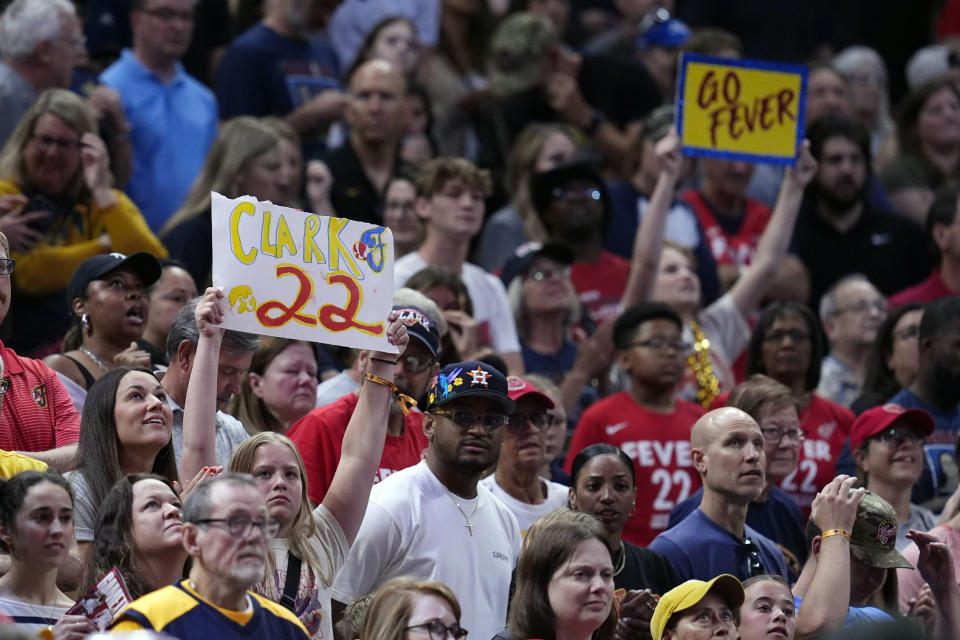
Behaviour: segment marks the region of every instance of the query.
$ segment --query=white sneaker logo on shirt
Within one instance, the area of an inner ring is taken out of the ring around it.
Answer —
[[[605,429],[608,436],[611,436],[615,434],[619,431],[626,427],[629,424],[626,422],[622,422],[612,425],[608,425]]]

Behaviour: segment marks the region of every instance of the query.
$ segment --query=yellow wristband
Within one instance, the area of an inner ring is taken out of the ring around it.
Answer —
[[[396,396],[402,410],[404,417],[407,417],[409,413],[408,407],[413,407],[417,405],[417,401],[413,398],[407,395],[400,393],[394,381],[388,380],[369,372],[363,377],[368,381],[385,387],[391,390]]]
[[[840,535],[844,537],[848,540],[852,539],[851,538],[851,534],[847,531],[842,529],[828,529],[830,530],[823,531],[821,535],[821,541],[831,536]]]

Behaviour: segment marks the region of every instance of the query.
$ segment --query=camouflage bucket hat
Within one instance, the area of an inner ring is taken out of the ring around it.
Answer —
[[[496,95],[505,96],[521,92],[536,86],[541,80],[544,59],[544,55],[558,41],[552,24],[544,17],[520,11],[502,22],[491,38],[488,67],[488,73],[490,90]]]
[[[891,505],[874,493],[866,491],[858,507],[850,542],[851,554],[869,566],[877,568],[913,568],[912,564],[904,558],[896,548],[898,524],[897,513]]]

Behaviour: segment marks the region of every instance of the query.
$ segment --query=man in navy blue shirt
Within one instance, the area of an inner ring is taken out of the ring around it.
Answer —
[[[692,461],[703,482],[703,496],[699,507],[676,526],[663,532],[648,547],[664,555],[672,565],[680,582],[692,579],[708,580],[720,574],[729,573],[743,580],[759,574],[778,574],[786,578],[787,572],[783,554],[775,543],[746,524],[749,504],[759,497],[765,486],[765,465],[764,437],[756,421],[746,413],[733,407],[725,407],[704,414],[693,426],[690,439]]]

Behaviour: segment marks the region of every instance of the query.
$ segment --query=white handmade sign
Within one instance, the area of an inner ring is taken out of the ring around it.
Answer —
[[[342,218],[322,216],[257,200],[249,196],[231,199],[212,192],[213,284],[226,292],[230,310],[224,320],[224,328],[267,335],[397,353],[397,349],[386,338],[386,320],[392,306],[394,263],[392,233],[385,227]]]

